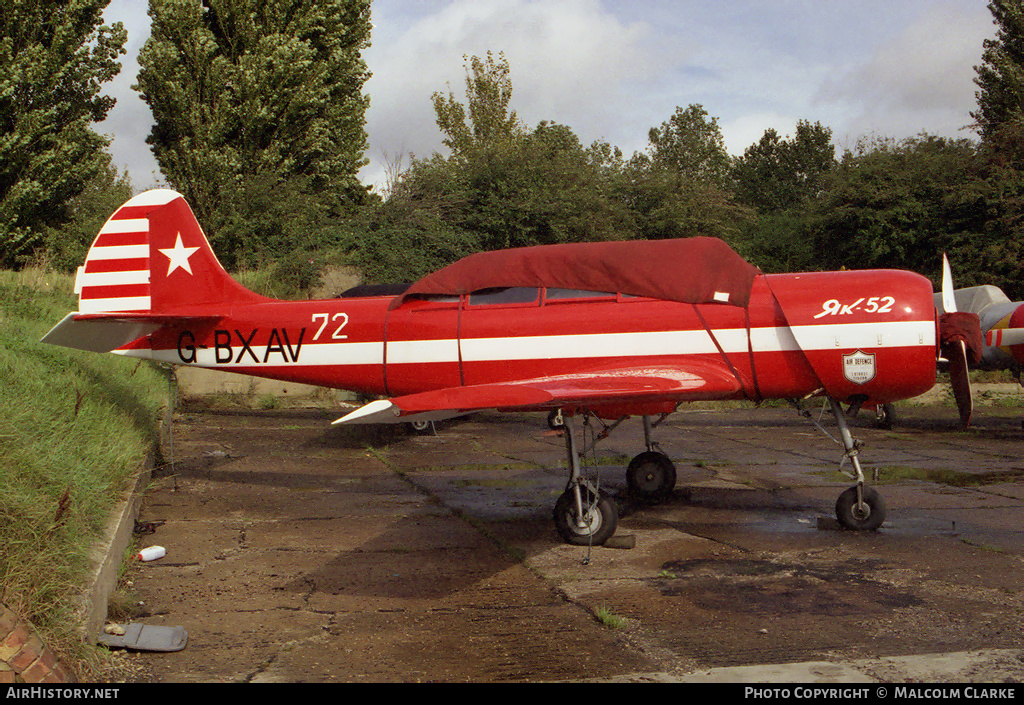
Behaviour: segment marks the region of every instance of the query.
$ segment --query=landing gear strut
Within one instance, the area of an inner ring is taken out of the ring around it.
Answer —
[[[840,442],[846,452],[840,464],[840,472],[848,459],[853,467],[853,474],[845,473],[857,483],[840,494],[836,504],[836,516],[841,525],[851,530],[866,531],[878,529],[885,520],[886,510],[884,501],[877,491],[865,484],[865,479],[858,457],[860,444],[854,440],[850,432],[841,406],[835,398],[827,397],[840,434]],[[801,409],[801,413],[809,418],[811,414]]]
[[[599,487],[582,475],[580,463],[580,456],[571,424],[566,423],[563,427],[570,474],[566,490],[560,496],[556,503],[553,514],[556,529],[565,542],[575,545],[601,545],[614,534],[617,526],[618,512],[613,500],[600,492]]]
[[[564,431],[570,475],[566,489],[559,498],[554,509],[554,519],[557,531],[567,543],[579,545],[600,545],[613,535],[617,526],[618,511],[614,501],[601,493],[595,483],[582,475],[579,458],[588,453],[597,442],[609,436],[612,430],[629,417],[623,417],[604,427],[584,448],[579,449],[572,426],[557,409],[548,416],[549,427]],[[631,495],[644,501],[660,501],[673,492],[676,482],[676,467],[652,439],[652,431],[670,414],[664,413],[654,422],[649,414],[643,417],[646,450],[633,458],[627,469],[627,486]],[[585,417],[585,429],[590,417]]]

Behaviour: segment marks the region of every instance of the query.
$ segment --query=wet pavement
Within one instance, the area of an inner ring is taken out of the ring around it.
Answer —
[[[960,431],[952,407],[902,407],[892,430],[877,429],[866,413],[851,425],[864,446],[860,457],[888,506],[888,519],[879,532],[857,533],[836,528],[835,499],[851,482],[837,472],[841,446],[789,408],[683,409],[658,426],[654,437],[675,463],[679,480],[673,496],[653,506],[636,504],[625,498],[625,465],[644,445],[639,419],[629,420],[598,444],[588,463],[604,489],[620,497],[618,537],[634,537],[633,549],[561,544],[550,512],[566,481],[563,438],[547,428],[544,414],[479,414],[438,424],[436,434],[416,435],[402,427],[333,428],[337,412],[317,410],[180,412],[164,452],[169,465],[155,474],[139,520],[154,523],[156,532],[139,540],[167,548],[165,559],[135,565],[129,576],[141,623],[185,627],[190,639],[183,652],[129,654],[152,681],[714,681],[1019,681],[1024,674],[1024,593],[1021,586],[1024,528],[1023,408],[980,408],[971,431]],[[821,423],[834,436],[835,424],[826,414]]]

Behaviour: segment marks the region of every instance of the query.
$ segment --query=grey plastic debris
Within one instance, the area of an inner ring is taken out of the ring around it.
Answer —
[[[125,626],[123,635],[105,633],[98,636],[98,642],[109,647],[148,651],[174,652],[184,649],[187,642],[187,634],[181,626],[170,627],[147,625],[133,623]]]

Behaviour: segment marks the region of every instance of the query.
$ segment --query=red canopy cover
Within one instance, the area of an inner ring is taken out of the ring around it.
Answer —
[[[690,303],[726,303],[743,307],[748,306],[753,280],[760,272],[719,239],[710,236],[679,239],[556,244],[475,253],[420,279],[392,302],[391,309],[399,306],[406,295],[459,295],[496,287],[546,287],[617,293]]]

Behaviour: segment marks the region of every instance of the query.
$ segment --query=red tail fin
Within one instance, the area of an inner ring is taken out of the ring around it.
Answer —
[[[80,313],[101,313],[124,312],[189,315],[191,308],[207,305],[253,303],[267,300],[236,283],[219,263],[189,206],[180,194],[169,190],[153,190],[138,195],[120,207],[101,229],[90,250],[76,282]]]

